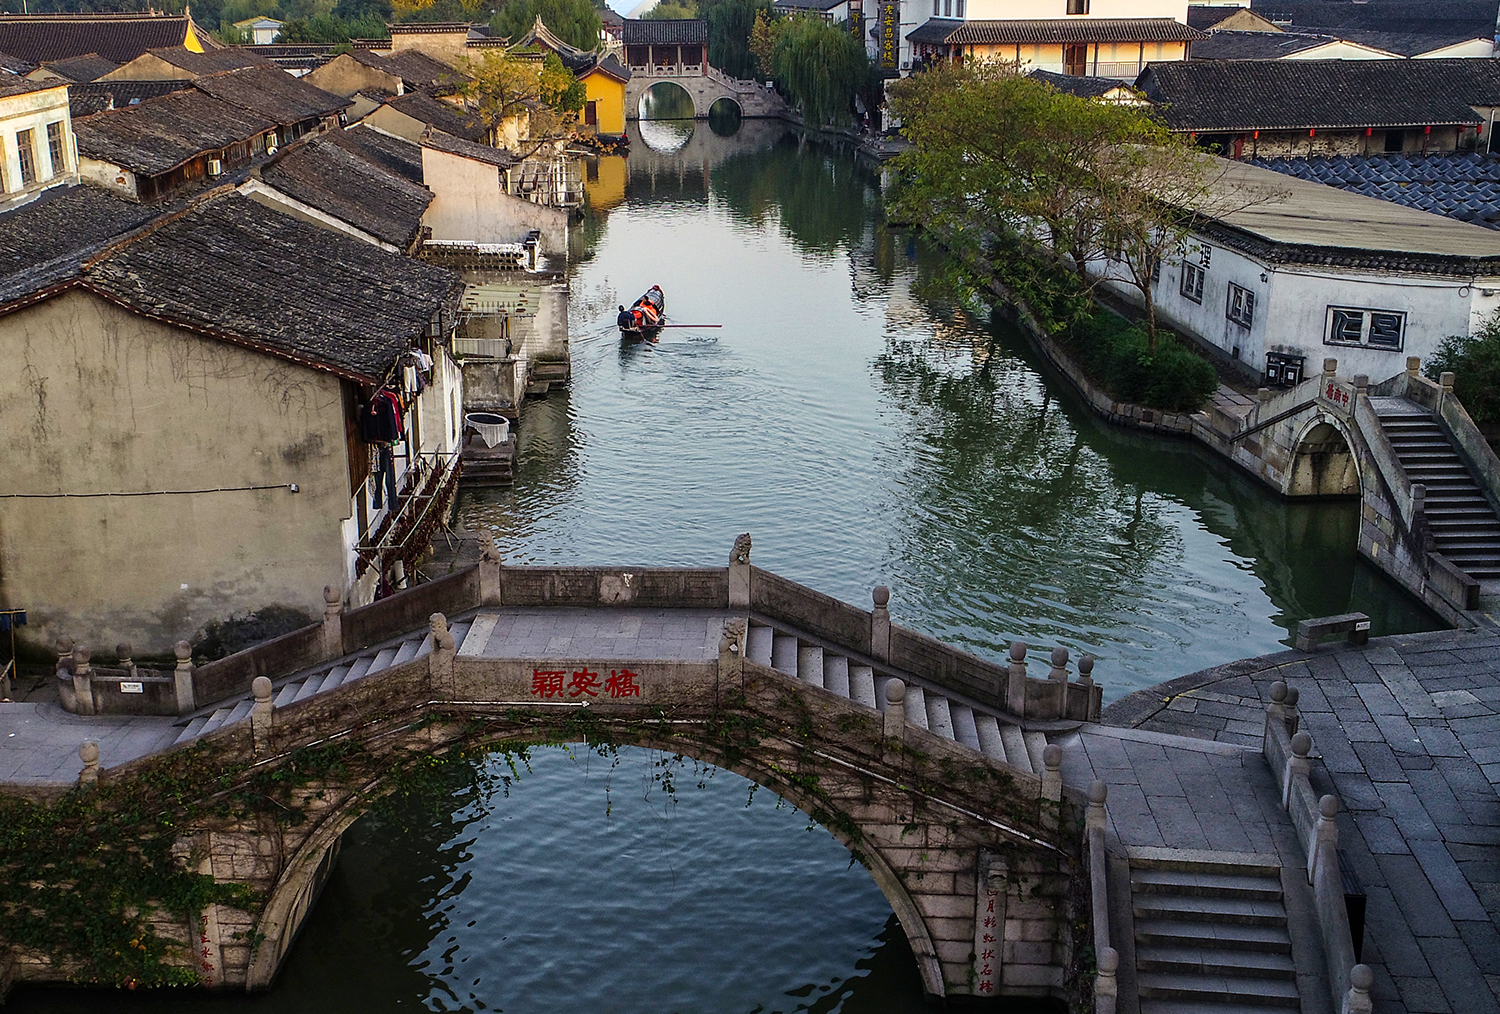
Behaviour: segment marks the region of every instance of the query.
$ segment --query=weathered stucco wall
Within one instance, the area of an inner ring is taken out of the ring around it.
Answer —
[[[541,249],[544,254],[554,255],[566,252],[567,210],[537,204],[505,193],[501,186],[501,170],[494,165],[424,147],[422,151],[424,183],[435,195],[422,221],[432,229],[432,239],[495,243],[520,243],[532,229],[541,231]]]
[[[8,604],[32,610],[28,638],[46,645],[62,633],[101,649],[128,640],[139,653],[163,652],[213,619],[279,602],[321,614],[324,584],[344,585],[341,523],[350,506],[342,398],[337,378],[134,315],[90,294],[75,291],[0,319],[0,353],[10,367],[0,373],[0,425],[10,438],[1,494],[47,494],[47,498],[0,497],[0,597]],[[279,488],[170,495],[86,496],[246,486]]]
[[[304,77],[305,81],[332,94],[347,98],[361,91],[370,90],[400,95],[403,89],[401,79],[397,76],[362,64],[346,53],[311,71]]]

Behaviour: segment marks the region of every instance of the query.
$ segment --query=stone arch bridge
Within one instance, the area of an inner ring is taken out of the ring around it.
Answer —
[[[66,645],[58,670],[78,709],[102,713],[159,701],[166,735],[162,747],[118,764],[86,749],[84,780],[122,784],[174,764],[202,769],[205,792],[234,793],[231,783],[287,779],[286,820],[264,811],[198,820],[181,829],[177,852],[221,884],[242,884],[259,900],[247,909],[212,904],[190,928],[160,917],[156,932],[192,946],[216,986],[267,988],[331,867],[342,832],[385,792],[437,754],[543,743],[629,744],[659,749],[722,766],[780,794],[829,829],[863,862],[904,926],[927,992],[936,997],[982,995],[1078,996],[1090,911],[1083,792],[1062,782],[1062,749],[1046,739],[1098,719],[1102,695],[1086,656],[1072,673],[1065,649],[1055,651],[1046,672],[1028,676],[1025,646],[1013,644],[1010,665],[994,665],[891,623],[886,589],[876,588],[872,610],[858,609],[749,565],[749,536],[743,536],[727,567],[696,569],[505,567],[490,541],[479,565],[346,613],[332,595],[322,622],[201,668],[184,658],[176,672],[157,676],[90,669],[87,654]],[[45,981],[62,971],[33,956],[16,977]],[[121,695],[118,683],[158,679],[150,695]]]
[[[1220,407],[1191,421],[1193,433],[1282,494],[1291,497],[1358,496],[1362,504],[1357,550],[1454,626],[1487,624],[1487,612],[1500,587],[1500,461],[1452,391],[1453,376],[1445,373],[1438,384],[1421,375],[1419,359],[1411,357],[1404,372],[1373,385],[1367,376],[1340,376],[1335,358],[1325,360],[1323,372],[1277,395],[1265,390],[1244,416],[1231,416]]]
[[[640,66],[631,68],[631,76],[626,85],[625,102],[627,120],[639,120],[642,99],[654,85],[668,83],[682,89],[692,101],[694,119],[706,119],[713,104],[721,99],[731,101],[743,118],[771,118],[785,115],[791,110],[774,88],[755,82],[733,78],[711,66],[705,65]]]

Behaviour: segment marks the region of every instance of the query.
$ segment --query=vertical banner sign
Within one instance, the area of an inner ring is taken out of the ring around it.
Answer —
[[[851,8],[849,16],[849,30],[854,37],[863,41],[864,37],[864,12],[862,6]]]
[[[880,68],[884,71],[894,71],[898,69],[899,46],[898,42],[899,18],[899,2],[882,2],[880,6]]]

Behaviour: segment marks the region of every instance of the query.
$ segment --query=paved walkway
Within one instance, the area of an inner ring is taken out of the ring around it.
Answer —
[[[1346,809],[1339,815],[1340,848],[1369,896],[1363,958],[1376,972],[1376,1010],[1382,1014],[1491,1014],[1500,1009],[1500,704],[1500,631],[1444,631],[1376,639],[1367,649],[1326,647],[1315,655],[1289,651],[1205,670],[1123,699],[1105,711],[1107,724],[1206,738],[1220,743],[1258,746],[1270,685],[1278,679],[1298,688],[1302,725],[1314,739],[1313,781],[1320,791],[1335,791]]]

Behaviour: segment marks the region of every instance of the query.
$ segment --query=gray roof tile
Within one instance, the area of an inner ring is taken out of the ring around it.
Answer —
[[[422,215],[434,197],[427,189],[369,161],[325,136],[284,150],[260,170],[262,179],[282,192],[404,250],[410,247],[420,230]]]

